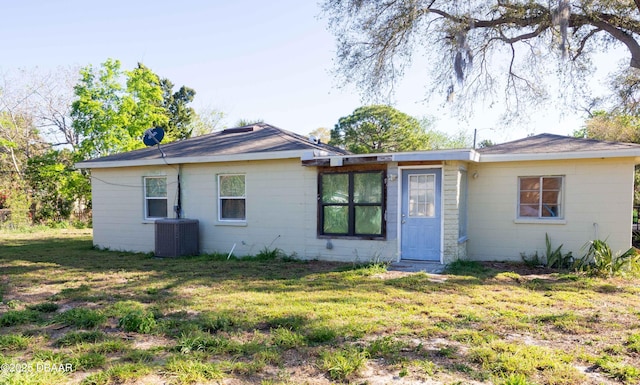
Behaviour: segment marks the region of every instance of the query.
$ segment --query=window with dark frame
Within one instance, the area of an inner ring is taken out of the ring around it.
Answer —
[[[562,197],[564,176],[532,176],[530,177],[519,177],[519,190],[518,217],[523,218],[560,219],[564,217],[562,202]]]
[[[319,218],[318,231],[320,235],[365,237],[385,237],[384,213],[385,197],[384,181],[385,175],[384,171],[352,171],[354,172],[319,173]]]
[[[167,188],[166,177],[144,177],[145,219],[166,218],[168,213],[167,206]]]

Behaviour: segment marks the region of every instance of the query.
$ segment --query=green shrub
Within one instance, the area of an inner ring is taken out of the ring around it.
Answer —
[[[140,363],[148,363],[153,361],[155,357],[154,353],[148,350],[143,350],[135,349],[126,354],[123,358],[126,361]]]
[[[71,359],[74,370],[84,370],[96,368],[101,367],[106,363],[106,357],[102,354],[97,353],[93,352],[89,352],[78,356]]]
[[[286,328],[278,327],[280,328],[271,329],[271,339],[273,344],[281,348],[286,349],[298,348],[306,345],[304,336],[297,332]]]
[[[327,327],[321,327],[315,328],[309,330],[306,335],[307,341],[312,344],[318,344],[329,343],[335,340],[338,334],[335,330]]]
[[[626,342],[625,344],[629,352],[640,353],[640,334],[633,334],[628,337]]]
[[[510,374],[509,376],[505,377],[503,381],[499,384],[502,385],[534,385],[534,383],[528,381],[527,377],[525,375],[521,374]]]
[[[91,328],[95,328],[105,323],[107,318],[102,312],[95,310],[85,308],[77,307],[64,312],[55,317],[54,321],[58,323],[62,323],[69,326],[74,326],[87,329]]]
[[[28,309],[26,310],[10,310],[3,314],[0,318],[0,326],[4,327],[20,325],[28,323],[37,322],[41,321],[41,314],[33,310]]]
[[[288,315],[284,316],[273,318],[267,321],[267,325],[271,328],[286,328],[292,330],[298,330],[302,329],[304,325],[309,321],[305,316],[299,315]]]
[[[102,385],[115,384],[130,383],[134,382],[133,380],[138,379],[150,373],[151,369],[143,364],[127,363],[113,366],[106,370],[89,375],[80,383],[83,385]]]
[[[141,310],[132,310],[127,313],[124,317],[120,318],[118,325],[124,330],[128,332],[135,332],[144,334],[148,334],[152,332],[156,327],[156,321],[153,313],[147,311]]]
[[[181,357],[173,357],[165,364],[165,371],[176,377],[178,383],[183,384],[189,384],[202,383],[222,379],[223,377],[223,373],[216,364],[202,362],[191,359],[185,359]]]
[[[615,359],[607,355],[604,355],[597,359],[595,363],[596,366],[613,378],[620,381],[629,382],[640,380],[640,368],[630,365],[628,365],[617,359]]]
[[[286,256],[286,255],[283,250],[282,250],[278,248],[270,249],[266,246],[258,252],[252,259],[260,260],[265,261],[280,259]]]
[[[91,288],[87,284],[83,284],[78,287],[74,288],[67,288],[63,289],[57,294],[54,295],[49,299],[54,301],[62,299],[81,299],[85,297],[90,292]]]
[[[459,259],[451,263],[446,266],[445,273],[447,274],[463,276],[471,276],[479,278],[485,277],[491,270],[487,268],[477,261],[472,261]]]
[[[28,309],[42,313],[52,313],[57,311],[59,307],[59,305],[55,303],[51,302],[44,302],[42,303],[41,303],[29,306]]]
[[[212,336],[201,332],[199,333],[191,333],[180,337],[175,347],[176,350],[184,354],[187,354],[198,351],[219,354],[232,351],[238,348],[226,338],[219,336]]]
[[[573,257],[571,252],[563,254],[561,250],[563,246],[563,243],[555,249],[551,246],[551,242],[549,237],[547,233],[545,233],[546,257],[545,265],[550,268],[568,268],[572,265],[573,261]]]
[[[107,337],[103,332],[97,331],[82,331],[80,332],[72,332],[68,333],[62,337],[57,340],[54,345],[58,347],[66,347],[75,345],[83,343],[93,343],[105,340]]]
[[[320,358],[319,365],[320,369],[326,371],[332,380],[343,381],[347,379],[351,376],[357,374],[360,369],[364,366],[368,358],[367,352],[354,347],[349,346],[337,351],[328,350],[320,352]]]
[[[29,345],[31,341],[31,337],[21,335],[12,334],[8,335],[0,335],[0,351],[11,350],[21,350],[26,349]]]
[[[401,353],[402,349],[406,347],[406,344],[401,341],[396,340],[389,336],[384,336],[386,337],[379,338],[371,342],[367,348],[367,352],[370,357],[379,358],[384,358],[391,362],[397,362],[401,360]]]
[[[633,247],[621,254],[614,255],[609,245],[604,240],[595,240],[588,243],[585,247],[588,245],[587,251],[584,257],[576,261],[574,266],[576,270],[585,272],[591,275],[598,276],[609,277],[622,274],[626,272],[632,272],[636,273],[640,271],[640,256]]]
[[[201,327],[202,330],[211,333],[215,333],[219,331],[229,331],[233,330],[237,325],[238,327],[239,321],[232,314],[224,313],[217,314],[211,313],[202,313],[197,317],[197,322]]]
[[[110,354],[114,353],[125,352],[130,349],[129,344],[125,341],[117,339],[113,340],[108,340],[105,336],[105,341],[99,341],[91,346],[89,350],[90,352],[102,354]]]

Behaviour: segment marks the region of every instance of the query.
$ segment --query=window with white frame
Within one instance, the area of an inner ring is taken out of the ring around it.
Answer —
[[[166,177],[144,177],[144,188],[145,210],[144,214],[146,219],[165,218],[167,217],[167,184]]]
[[[518,184],[519,193],[518,206],[518,217],[523,218],[560,219],[564,218],[563,205],[563,200],[564,176],[528,176],[526,177],[519,177]]]
[[[218,175],[218,217],[220,221],[242,221],[246,220],[246,195],[245,174],[225,174],[223,175]]]

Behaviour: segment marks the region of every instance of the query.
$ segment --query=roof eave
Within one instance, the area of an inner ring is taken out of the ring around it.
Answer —
[[[80,169],[114,168],[144,166],[171,165],[186,164],[209,163],[231,162],[240,161],[254,161],[284,159],[307,159],[313,157],[314,150],[291,150],[288,151],[259,152],[238,154],[207,156],[185,157],[178,157],[174,158],[170,157],[149,159],[113,161],[91,161],[79,162],[75,164],[75,168]]]
[[[339,166],[377,163],[402,162],[439,161],[450,161],[454,160],[472,162],[477,162],[479,159],[479,153],[472,149],[455,149],[451,150],[438,150],[392,153],[374,153],[360,154],[338,155],[316,156],[312,159],[303,160],[303,166],[322,166],[335,165]]]

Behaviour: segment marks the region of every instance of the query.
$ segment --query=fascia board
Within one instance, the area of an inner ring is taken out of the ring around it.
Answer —
[[[640,157],[640,149],[626,149],[624,150],[594,151],[573,152],[551,153],[517,154],[480,154],[479,162],[501,162],[524,161],[556,160],[579,159],[615,158],[630,157]]]
[[[114,168],[127,167],[146,166],[188,164],[201,163],[213,163],[243,161],[251,161],[302,158],[308,157],[308,150],[294,150],[292,151],[282,151],[253,153],[225,155],[189,157],[169,158],[171,157],[163,158],[135,160],[83,162],[79,162],[75,164],[75,168],[84,168],[88,169],[99,168]]]
[[[438,150],[411,152],[389,153],[378,153],[356,154],[343,155],[323,156],[317,156],[314,158],[319,160],[326,159],[328,160],[340,158],[345,159],[372,158],[376,157],[382,162],[417,161],[435,161],[456,160],[477,162],[480,156],[477,151],[469,149],[462,149],[458,150]]]

